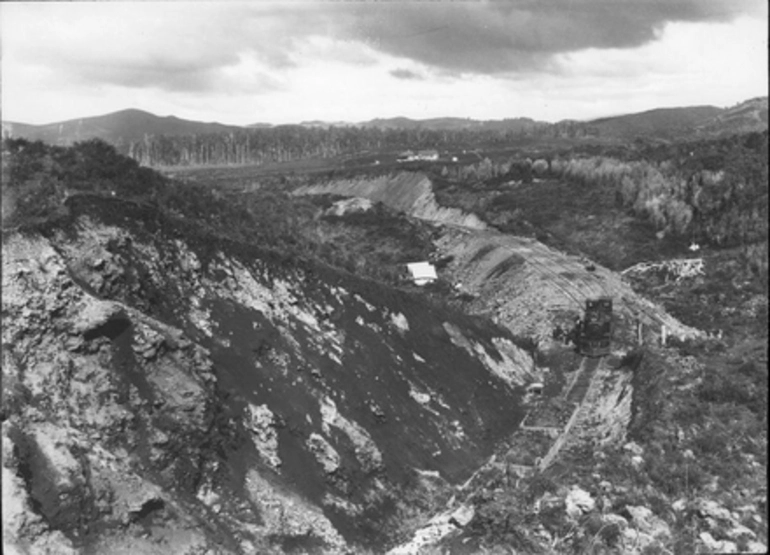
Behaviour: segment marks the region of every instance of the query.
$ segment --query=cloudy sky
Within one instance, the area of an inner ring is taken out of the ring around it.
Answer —
[[[447,116],[495,119],[526,116],[541,120],[584,119],[661,107],[707,104],[727,107],[752,97],[768,95],[767,0],[537,0],[437,1],[169,2],[57,2],[3,3],[0,7],[2,26],[2,120],[40,124],[132,108],[191,119],[238,124],[258,122],[283,123],[312,120],[355,121],[400,115],[415,118]]]

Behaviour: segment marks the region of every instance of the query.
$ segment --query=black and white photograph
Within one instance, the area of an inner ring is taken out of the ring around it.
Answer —
[[[676,555],[768,552],[768,3],[764,0],[452,0],[52,1],[0,3],[0,114],[2,118],[2,398],[2,553],[21,555]]]

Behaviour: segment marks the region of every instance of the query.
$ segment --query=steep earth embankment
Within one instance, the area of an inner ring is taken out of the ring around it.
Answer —
[[[102,198],[72,197],[67,220],[36,231],[7,233],[3,238],[3,539],[6,552],[165,553],[341,552],[386,549],[416,525],[416,517],[445,502],[449,485],[465,481],[522,418],[520,386],[538,375],[533,361],[505,329],[428,304],[424,299],[321,266],[288,259],[265,250],[215,240],[140,205]]]
[[[329,181],[301,187],[295,190],[294,194],[332,194],[353,197],[363,197],[386,205],[416,217],[434,222],[461,226],[473,229],[486,229],[486,224],[473,214],[467,214],[458,209],[439,206],[434,195],[430,179],[425,174],[418,172],[400,172],[375,177]]]
[[[474,299],[469,305],[472,312],[493,316],[497,321],[519,336],[534,338],[540,343],[549,341],[555,328],[571,326],[575,317],[583,312],[585,299],[601,296],[611,296],[615,302],[617,339],[626,343],[632,343],[637,321],[641,323],[649,340],[658,340],[663,324],[667,327],[668,334],[682,338],[698,336],[700,331],[683,325],[658,306],[637,295],[618,274],[586,260],[558,252],[535,240],[503,234],[490,229],[476,216],[457,209],[443,208],[437,204],[429,177],[419,172],[402,172],[390,175],[333,181],[298,188],[294,194],[330,194],[362,197],[381,202],[415,217],[446,225],[437,246],[437,257],[449,257],[452,261],[439,276],[452,282],[459,293],[465,293]]]
[[[581,315],[585,307],[585,300],[598,297],[612,297],[614,304],[615,339],[619,345],[630,345],[635,341],[636,321],[642,324],[647,341],[659,340],[662,326],[666,326],[668,335],[683,338],[699,336],[700,331],[682,324],[659,307],[635,293],[619,274],[583,259],[558,252],[533,239],[510,236],[492,231],[448,229],[438,244],[438,252],[443,256],[452,256],[452,261],[445,270],[447,278],[458,284],[458,288],[474,297],[469,306],[472,312],[487,314],[519,336],[534,338],[540,345],[551,341],[555,328],[569,329],[576,315]]]

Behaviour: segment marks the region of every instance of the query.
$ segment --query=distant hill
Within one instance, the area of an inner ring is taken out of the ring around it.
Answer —
[[[699,131],[708,134],[741,133],[745,132],[760,131],[768,128],[768,97],[758,97],[740,103],[733,107],[724,110],[714,118],[702,125]]]
[[[351,127],[357,125],[349,122],[339,121],[330,122],[319,120],[313,120],[311,121],[303,121],[298,124],[301,126],[307,128],[318,128],[341,127]]]
[[[2,121],[2,138],[11,137],[28,137],[34,134],[36,131],[37,126],[20,123]]]
[[[467,118],[445,117],[419,120],[402,117],[380,118],[358,123],[357,126],[367,128],[394,129],[407,129],[450,130],[475,129],[484,130],[498,130],[503,131],[512,130],[517,131],[530,128],[549,125],[544,122],[538,122],[529,118],[517,118],[497,120],[478,120]]]
[[[394,117],[392,118],[377,118],[367,121],[358,123],[356,126],[368,128],[393,129],[413,129],[420,126],[420,121],[404,117]]]
[[[479,120],[467,118],[447,117],[424,119],[413,119],[405,117],[379,118],[357,123],[315,120],[302,122],[289,127],[306,128],[354,127],[385,130],[472,131],[496,133],[519,133],[526,137],[603,138],[613,141],[625,141],[640,137],[674,140],[691,137],[706,137],[768,129],[768,97],[749,99],[730,108],[699,106],[655,109],[639,113],[607,117],[588,121],[564,120],[553,124],[526,118],[512,118],[496,120]],[[2,126],[2,137],[18,137],[60,145],[65,145],[92,138],[100,138],[116,146],[121,153],[128,153],[130,144],[140,142],[148,135],[160,136],[207,135],[249,130],[286,128],[288,126],[258,122],[243,126],[226,125],[214,122],[203,122],[181,119],[174,116],[162,117],[134,108],[108,114],[41,125],[3,121]]]
[[[243,129],[237,126],[230,126],[218,123],[207,123],[181,119],[174,116],[161,117],[148,112],[135,109],[129,109],[98,116],[41,125],[32,125],[13,122],[3,122],[3,136],[21,137],[31,140],[38,140],[57,145],[68,145],[78,141],[94,138],[100,138],[117,146],[120,151],[125,150],[131,142],[141,140],[146,134],[155,135],[184,135],[225,132]]]
[[[694,106],[692,107],[664,108],[637,113],[597,119],[588,122],[596,131],[599,135],[626,138],[641,136],[650,136],[673,137],[702,126],[713,120],[726,110],[712,106]]]

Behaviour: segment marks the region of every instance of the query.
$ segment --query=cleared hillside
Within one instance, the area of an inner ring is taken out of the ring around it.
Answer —
[[[668,108],[652,110],[634,114],[598,119],[588,122],[602,135],[607,135],[625,138],[631,138],[639,136],[678,136],[687,131],[705,124],[720,115],[725,110],[712,106],[696,106],[694,107]]]
[[[97,138],[113,144],[123,153],[127,153],[130,143],[143,140],[146,135],[191,135],[205,133],[217,133],[233,131],[242,128],[237,126],[230,126],[217,123],[208,123],[182,119],[172,116],[161,117],[145,111],[134,109],[128,109],[99,116],[82,118],[41,125],[33,125],[10,122],[4,122],[4,136],[19,137],[33,141],[40,140],[50,144],[63,146],[86,140]]]

